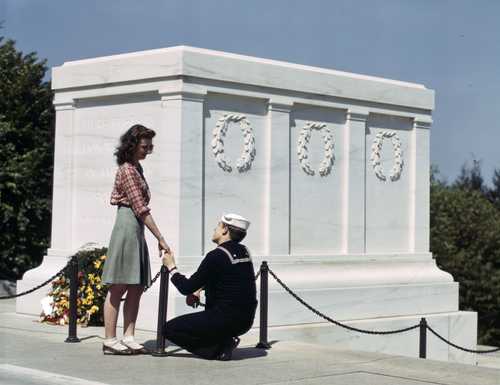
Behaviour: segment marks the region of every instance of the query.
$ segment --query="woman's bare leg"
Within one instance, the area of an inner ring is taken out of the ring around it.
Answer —
[[[104,312],[105,334],[105,338],[108,339],[116,337],[116,327],[120,305],[121,299],[127,288],[127,285],[117,284],[115,285],[111,285],[108,291],[106,299],[104,305]]]
[[[139,285],[127,285],[127,294],[123,310],[124,318],[124,337],[135,336],[135,326],[139,308],[140,299],[143,292],[143,287]]]

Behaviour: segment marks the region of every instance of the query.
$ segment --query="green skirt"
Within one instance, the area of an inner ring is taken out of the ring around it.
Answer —
[[[121,206],[118,209],[115,223],[112,232],[107,255],[103,269],[102,282],[106,284],[127,284],[140,285],[146,287],[151,286],[151,273],[148,249],[144,235],[144,225],[134,214],[131,208]]]

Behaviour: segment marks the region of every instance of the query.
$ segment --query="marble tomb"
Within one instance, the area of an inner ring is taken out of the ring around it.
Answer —
[[[357,327],[384,330],[414,325],[425,315],[433,328],[461,346],[476,347],[477,316],[474,312],[458,311],[458,283],[447,273],[438,268],[429,249],[429,141],[435,93],[423,85],[183,46],[68,62],[52,70],[52,82],[56,112],[56,143],[51,246],[40,267],[27,272],[17,286],[20,292],[42,282],[65,265],[69,256],[84,243],[95,242],[107,245],[117,209],[108,204],[116,167],[113,152],[120,135],[136,122],[156,129],[155,151],[143,164],[152,192],[151,211],[165,237],[174,248],[181,270],[190,274],[211,247],[211,233],[222,211],[238,212],[253,221],[245,244],[252,250],[256,269],[263,259],[280,278],[308,302],[335,319]],[[269,318],[269,339],[294,339],[352,349],[418,356],[418,330],[390,336],[371,336],[350,332],[326,323],[297,302],[270,278]],[[473,364],[475,356],[457,350],[428,335],[428,358]],[[156,329],[158,287],[154,287],[143,298],[137,327]],[[40,300],[48,292],[43,289],[17,300],[18,313],[39,314]],[[168,317],[192,311],[184,305],[184,298],[171,286]],[[159,270],[155,239],[148,235],[153,274]]]

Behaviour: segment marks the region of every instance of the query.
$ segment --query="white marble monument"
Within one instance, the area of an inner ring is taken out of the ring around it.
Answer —
[[[135,122],[156,129],[155,152],[143,164],[152,192],[151,211],[168,242],[174,247],[181,270],[190,274],[211,247],[211,233],[222,211],[238,212],[253,221],[245,244],[253,251],[256,269],[264,258],[272,270],[304,299],[333,318],[361,328],[385,330],[416,324],[424,315],[434,329],[461,345],[476,347],[476,313],[458,311],[458,285],[449,274],[438,269],[429,249],[429,137],[435,93],[422,85],[182,46],[71,62],[53,69],[52,84],[55,91],[56,121],[56,144],[51,247],[41,266],[26,273],[18,285],[19,291],[32,287],[60,269],[78,246],[90,241],[107,245],[117,209],[108,204],[116,167],[113,152],[120,135]],[[360,335],[326,323],[296,302],[270,278],[269,339],[291,338],[345,348],[418,356],[418,330],[391,336]],[[453,349],[430,335],[428,339],[428,358],[473,363],[475,356]],[[139,327],[154,330],[156,325],[158,287],[154,287],[144,296],[139,317]],[[40,298],[47,293],[42,290],[17,300],[18,313],[40,313]],[[190,311],[174,288],[170,289],[169,317]],[[156,241],[149,235],[153,274],[159,270],[160,262],[156,255]]]

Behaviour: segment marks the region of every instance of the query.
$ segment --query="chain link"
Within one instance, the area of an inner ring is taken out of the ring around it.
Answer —
[[[320,317],[336,325],[349,330],[366,334],[377,335],[386,335],[407,332],[411,330],[419,328],[420,325],[418,324],[405,328],[387,331],[382,331],[366,330],[357,328],[344,324],[329,317],[325,315],[307,303],[295,293],[285,284],[279,279],[271,269],[268,269],[269,272],[274,279],[291,295],[299,302],[314,313]]]
[[[492,353],[500,351],[500,348],[491,349],[487,350],[475,350],[462,347],[451,342],[447,340],[436,332],[434,329],[427,324],[426,326],[429,331],[442,341],[451,346],[459,350],[460,350],[471,353],[483,354],[488,353]]]
[[[148,287],[144,287],[143,292],[143,293],[147,291],[148,289],[152,287],[156,280],[160,277],[161,273],[161,268],[151,281],[151,285]],[[121,302],[125,301],[126,300],[126,296],[122,298],[121,297]]]
[[[52,276],[44,282],[24,292],[11,295],[4,296],[0,296],[0,300],[7,299],[15,298],[29,294],[47,285],[48,284],[57,277],[65,273],[66,270],[70,267],[73,262],[74,264],[74,259],[71,259],[61,270]]]
[[[150,287],[152,287],[156,280],[160,277],[161,273],[161,269],[160,269],[151,281],[151,285],[149,287],[145,287],[144,290],[145,293]]]
[[[257,280],[259,277],[261,273],[261,272],[260,268],[255,276],[255,280]]]

